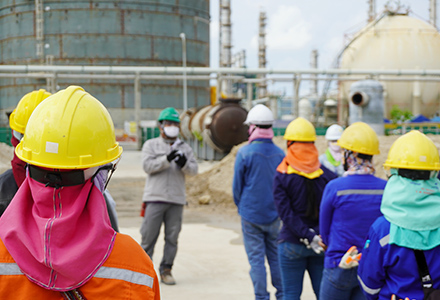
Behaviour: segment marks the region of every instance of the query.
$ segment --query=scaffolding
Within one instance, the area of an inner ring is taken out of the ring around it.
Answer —
[[[40,62],[43,62],[44,58],[44,27],[43,6],[43,0],[35,0],[35,23],[36,45],[36,55]]]

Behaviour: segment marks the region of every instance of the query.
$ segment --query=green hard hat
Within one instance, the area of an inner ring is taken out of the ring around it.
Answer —
[[[159,122],[165,120],[180,123],[179,114],[175,108],[171,107],[167,107],[161,111],[158,120]]]

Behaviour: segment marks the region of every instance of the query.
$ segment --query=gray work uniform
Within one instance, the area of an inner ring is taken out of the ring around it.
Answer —
[[[162,223],[164,223],[165,229],[165,239],[164,252],[160,267],[161,271],[166,268],[171,269],[177,252],[177,243],[182,223],[183,205],[186,205],[185,188],[185,175],[193,175],[197,174],[198,168],[197,163],[192,150],[189,145],[178,139],[172,144],[161,137],[147,140],[142,147],[142,166],[147,175],[142,201],[147,203],[144,217],[140,232],[142,236],[141,246],[151,258],[154,251],[154,247],[158,237]],[[181,151],[186,156],[187,160],[186,164],[181,168],[173,161],[168,162],[166,155],[175,149]]]

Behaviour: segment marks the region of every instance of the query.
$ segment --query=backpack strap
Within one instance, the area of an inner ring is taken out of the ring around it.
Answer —
[[[64,300],[87,300],[79,289],[74,289],[74,290],[63,292],[61,292],[61,294]]]
[[[426,261],[426,259],[423,251],[419,250],[413,249],[418,267],[419,275],[422,282],[423,288],[432,288],[432,281]]]

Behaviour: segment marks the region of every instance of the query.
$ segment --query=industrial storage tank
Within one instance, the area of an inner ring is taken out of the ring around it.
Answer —
[[[42,0],[38,1],[20,0],[0,0],[0,64],[42,64],[48,59],[55,65],[113,65],[136,66],[182,66],[182,40],[179,33],[186,33],[187,66],[205,67],[209,65],[209,0],[147,0],[125,1],[116,0],[80,1]],[[134,120],[134,93],[133,80],[65,79],[57,79],[57,88],[61,89],[71,84],[81,85],[89,92],[104,103],[109,110],[117,126],[121,127],[124,120]],[[183,108],[182,80],[150,81],[142,80],[140,119],[155,119],[160,109],[169,106]],[[46,87],[46,81],[42,79],[9,79],[1,78],[0,83],[0,112],[14,107],[23,95],[35,89]],[[209,82],[205,81],[188,81],[188,107],[210,104]],[[35,3],[42,3],[40,7]]]
[[[392,69],[419,70],[440,69],[440,35],[436,28],[423,21],[404,14],[388,11],[385,16],[375,23],[371,23],[357,33],[352,42],[344,52],[341,58],[340,69],[370,69],[383,70]],[[424,81],[386,81],[378,79],[384,88],[384,117],[390,118],[390,111],[394,105],[398,105],[400,109],[412,111],[414,115],[421,114],[431,118],[439,110],[440,92],[440,82]],[[342,123],[347,120],[350,85],[355,81],[340,81],[340,90],[339,119]]]

